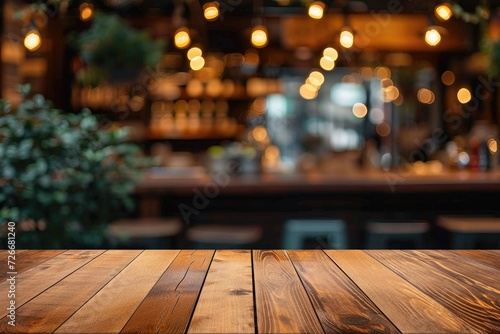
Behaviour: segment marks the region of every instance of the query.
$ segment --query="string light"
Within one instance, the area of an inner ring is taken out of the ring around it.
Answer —
[[[258,48],[262,48],[266,46],[268,42],[268,38],[267,31],[266,27],[262,26],[263,25],[260,25],[256,26],[252,29],[251,40],[252,45]]]
[[[341,32],[340,35],[340,43],[343,47],[347,48],[351,48],[353,46],[354,42],[354,37],[353,33],[349,27],[343,27]]]
[[[218,2],[207,2],[203,7],[204,13],[204,17],[209,21],[215,21],[219,16],[219,6]]]
[[[94,12],[93,9],[93,5],[89,3],[85,2],[79,6],[80,15],[80,20],[82,21],[86,21],[90,20],[93,16]]]
[[[437,18],[443,21],[446,21],[450,19],[453,14],[452,7],[450,3],[446,2],[436,6],[434,12]]]
[[[28,50],[33,52],[34,51],[38,50],[41,46],[42,42],[42,39],[38,30],[35,29],[31,29],[25,36],[24,41],[24,45]]]
[[[437,28],[437,27],[430,26],[425,33],[425,41],[428,45],[433,46],[437,46],[441,41],[441,35]]]
[[[311,18],[316,19],[320,19],[323,17],[325,5],[324,3],[320,1],[316,1],[316,2],[311,3],[308,9],[308,14]]]
[[[174,42],[177,48],[182,49],[183,49],[190,45],[191,41],[191,38],[190,38],[188,29],[184,27],[178,29],[175,33],[174,38]]]

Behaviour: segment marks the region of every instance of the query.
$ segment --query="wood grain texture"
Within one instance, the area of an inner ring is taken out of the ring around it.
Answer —
[[[103,288],[56,330],[55,333],[81,333],[83,328],[85,328],[85,333],[118,333],[120,331],[154,285],[179,252],[176,250],[147,250],[143,252],[131,263],[117,275]]]
[[[188,333],[255,333],[253,296],[252,279],[252,268],[251,255],[250,251],[244,250],[220,250],[215,253],[201,293],[188,329]]]
[[[4,249],[3,249],[1,250],[0,251],[0,261],[7,258],[9,255],[8,250]],[[16,250],[16,255],[20,254],[27,251],[28,250]],[[37,250],[31,250],[29,253],[39,251]]]
[[[66,250],[35,250],[28,253],[16,251],[15,260],[15,270],[18,275],[58,255],[63,253]],[[7,273],[11,270],[2,270],[0,273],[0,281],[3,281],[8,276]],[[2,266],[3,264],[7,265],[7,257],[2,262]]]
[[[16,276],[16,305],[19,307],[75,271],[90,261],[104,252],[103,250],[69,250],[42,263],[35,267]],[[6,308],[7,298],[1,298],[0,318],[4,318],[1,322],[5,321],[5,316],[8,314]],[[4,281],[0,283],[0,296],[7,296],[8,286],[8,282]]]
[[[322,333],[324,332],[312,305],[304,288],[292,264],[284,251],[280,250],[254,250],[253,255],[255,290],[256,306],[258,328],[258,333]]]
[[[473,328],[483,333],[500,333],[500,294],[485,290],[479,286],[471,286],[442,271],[427,264],[408,252],[398,251],[367,251],[367,253],[401,276],[414,285],[420,290],[445,307],[469,324]]]
[[[414,250],[408,252],[432,266],[441,270],[458,280],[475,287],[480,287],[495,294],[500,294],[500,270],[495,269],[476,261],[464,261],[463,257],[458,254],[451,251],[442,252],[428,251],[412,251]]]
[[[461,256],[465,256],[473,258],[475,260],[492,267],[500,270],[500,252],[492,250],[455,250],[451,251]]]
[[[0,323],[0,332],[3,333],[15,332],[20,333],[50,333],[55,330],[127,265],[142,252],[139,250],[110,250],[91,261],[62,280],[18,309],[16,313],[17,324],[14,330],[4,322]]]
[[[465,333],[474,332],[463,321],[440,304],[373,258],[364,251],[356,250],[345,251],[325,250],[325,252],[364,292],[402,333]]]
[[[322,252],[301,251],[287,251],[287,252],[303,283],[324,329],[326,333],[400,333],[395,327],[349,278]]]
[[[179,254],[154,286],[120,333],[185,333],[190,320],[214,253],[214,250],[183,250]]]

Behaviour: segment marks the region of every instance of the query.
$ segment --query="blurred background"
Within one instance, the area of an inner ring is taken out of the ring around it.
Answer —
[[[2,220],[18,222],[21,245],[28,248],[119,247],[199,248],[206,247],[323,248],[498,248],[500,224],[497,200],[500,190],[497,148],[500,110],[498,88],[500,56],[500,1],[389,1],[227,0],[214,1],[104,0],[6,0],[0,5],[1,52],[0,83],[3,100],[0,133]]]

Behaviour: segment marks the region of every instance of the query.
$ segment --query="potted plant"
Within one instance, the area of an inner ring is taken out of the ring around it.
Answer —
[[[70,44],[77,50],[79,56],[86,65],[76,73],[77,81],[83,84],[96,85],[104,81],[128,81],[136,79],[141,70],[148,66],[154,66],[158,64],[161,58],[164,45],[161,41],[155,41],[144,31],[138,31],[132,28],[121,18],[115,14],[108,14],[101,12],[97,12],[89,29],[78,34],[70,34],[69,39]]]
[[[139,147],[126,141],[127,131],[122,128],[105,127],[88,109],[76,114],[63,112],[54,108],[41,94],[28,99],[29,85],[21,88],[22,101],[13,111],[7,101],[0,100],[0,221],[5,222],[11,221],[20,223],[16,238],[17,248],[50,248],[103,247],[105,243],[105,231],[108,223],[122,215],[133,207],[131,193],[142,169],[153,165],[153,160],[142,155]]]

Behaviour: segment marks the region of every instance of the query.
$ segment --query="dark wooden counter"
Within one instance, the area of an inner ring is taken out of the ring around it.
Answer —
[[[9,285],[6,267],[2,265],[0,332],[8,333],[223,333],[500,333],[500,251],[402,251],[320,250],[300,251],[264,250],[197,250],[95,250],[41,251],[19,251],[16,258],[15,327],[9,325],[7,292]],[[7,252],[2,251],[0,258],[6,264]]]
[[[202,188],[208,185],[214,185],[219,188],[219,192],[227,194],[263,193],[284,194],[292,192],[296,193],[341,192],[368,192],[372,191],[381,193],[408,192],[438,192],[461,191],[500,191],[500,171],[479,172],[467,171],[450,171],[438,174],[421,175],[399,171],[380,172],[374,171],[370,172],[355,170],[349,173],[308,173],[241,175],[231,175],[222,173],[218,179],[216,176],[198,172],[191,175],[187,173],[178,175],[165,173],[150,174],[137,185],[136,192],[142,194],[179,194],[192,193],[194,188]]]

